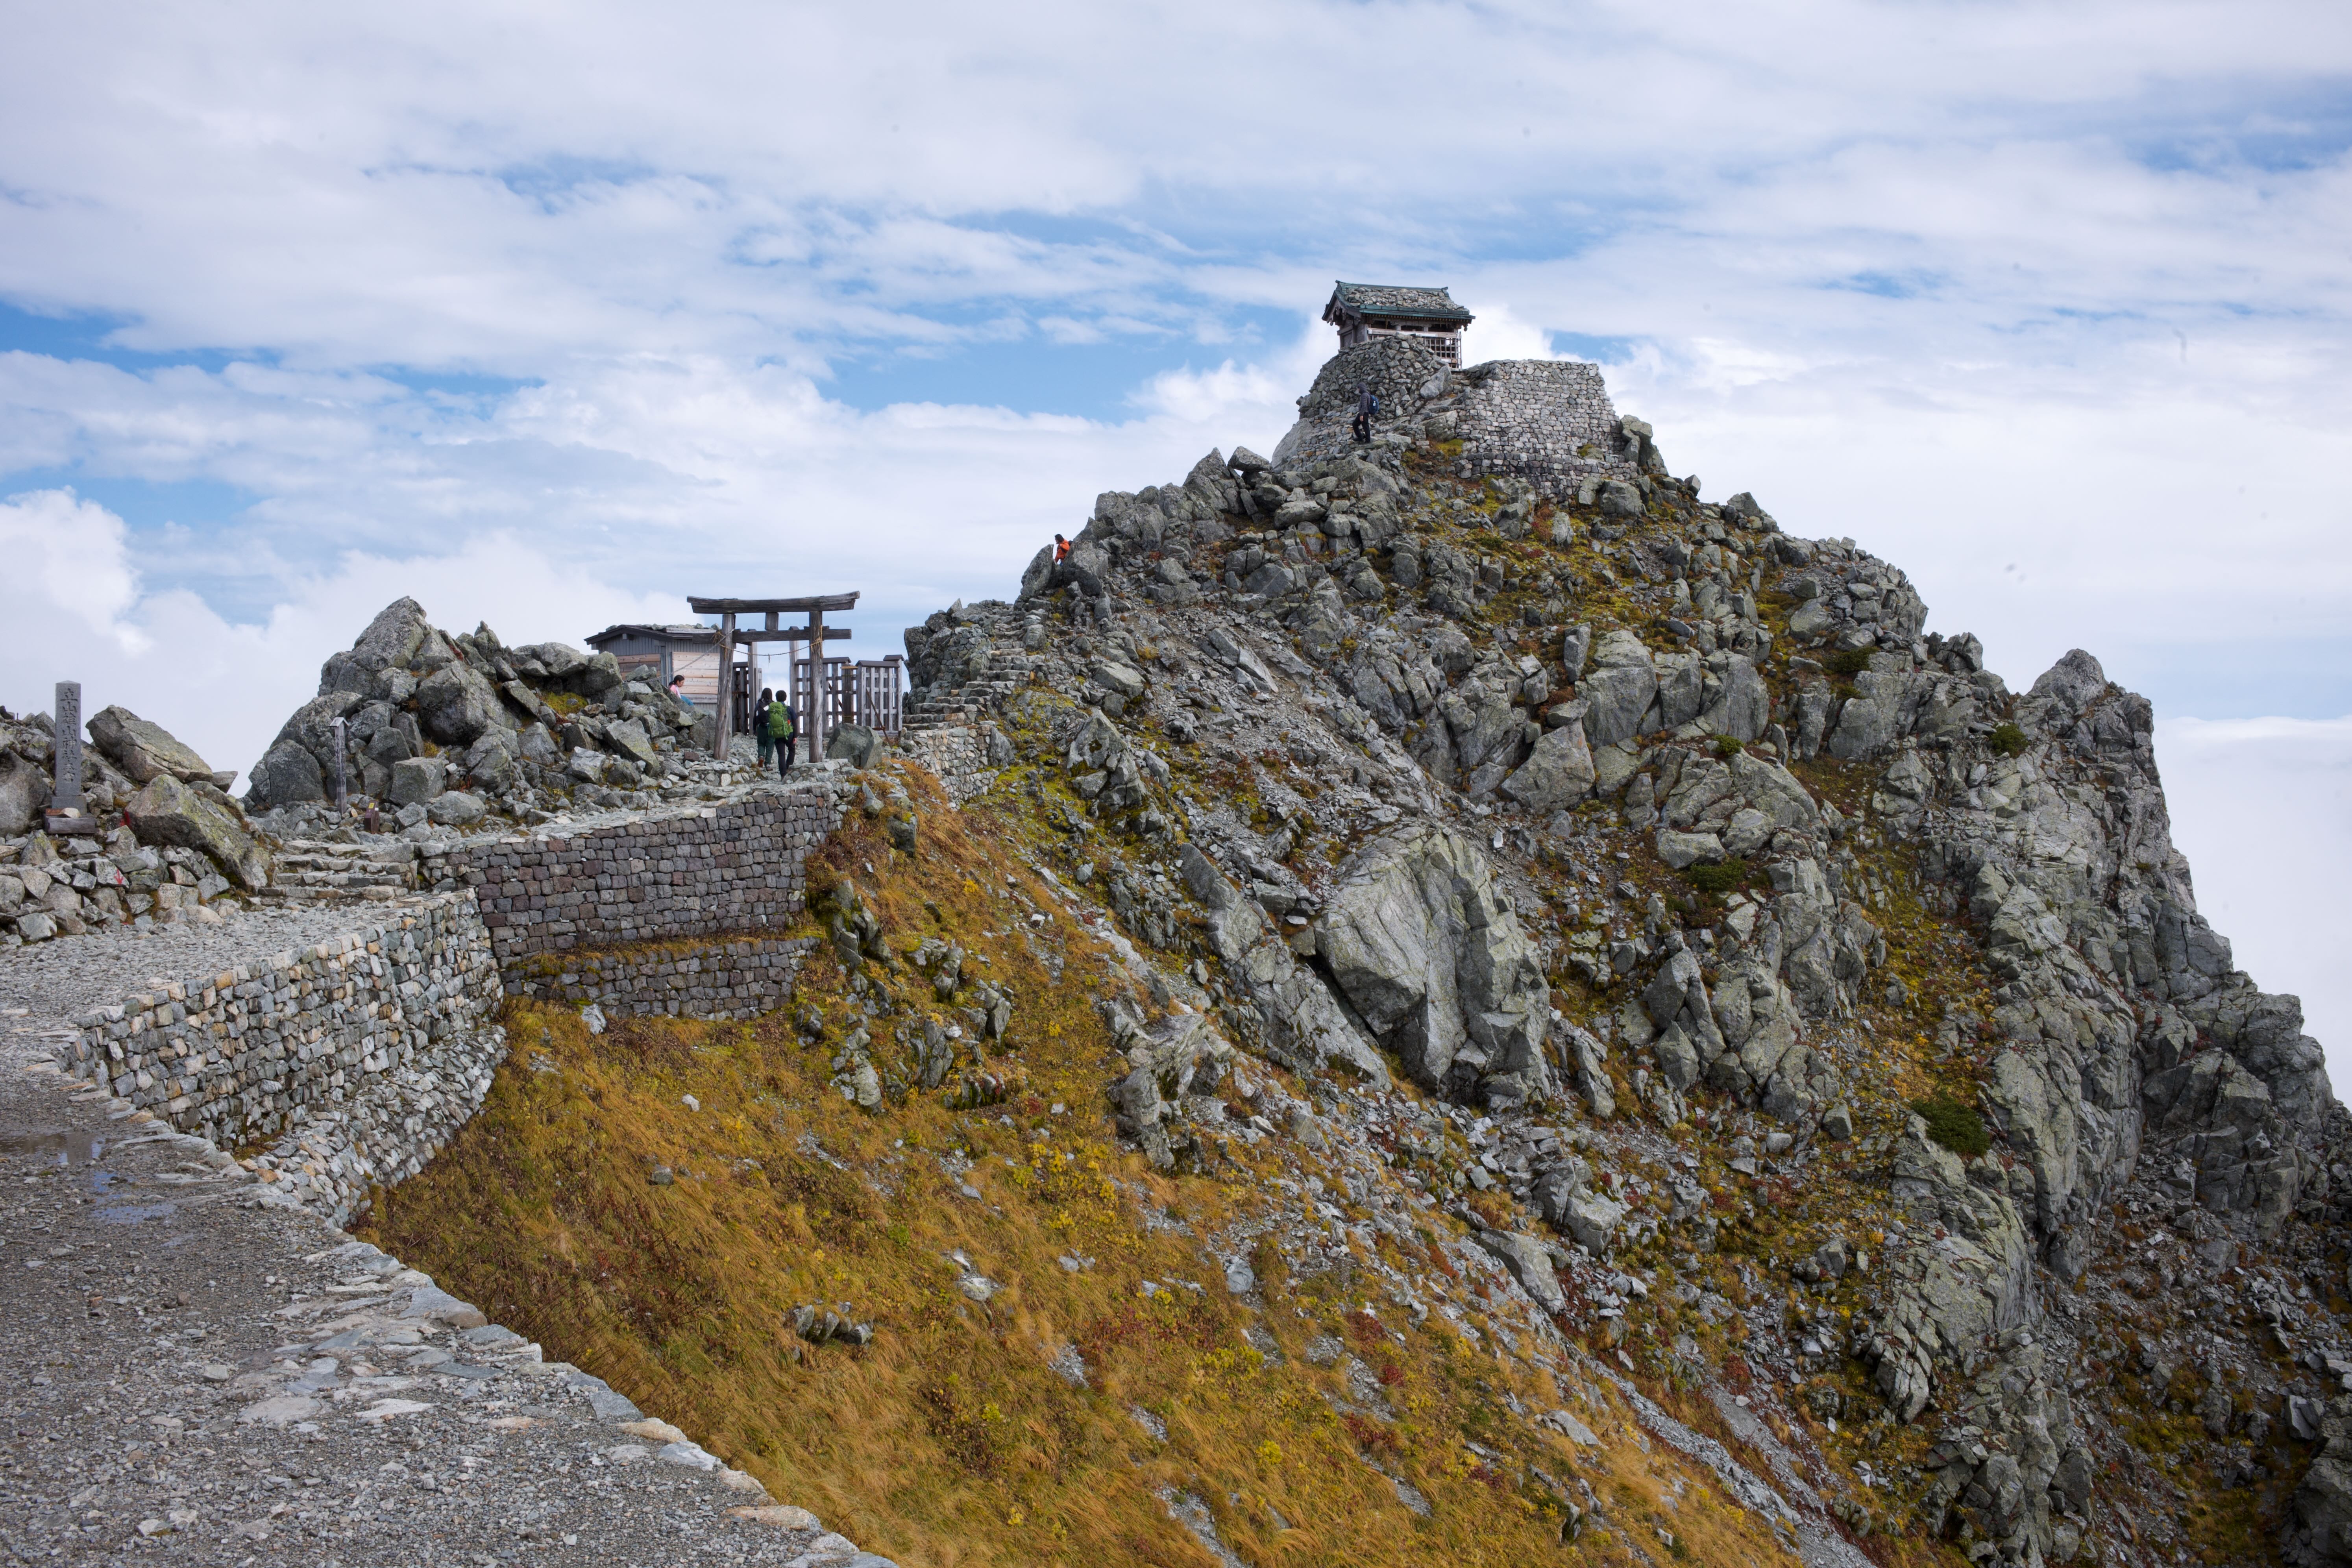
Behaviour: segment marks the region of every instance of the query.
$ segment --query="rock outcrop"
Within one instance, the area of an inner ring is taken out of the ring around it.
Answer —
[[[43,813],[52,799],[55,751],[52,722],[46,714],[20,721],[0,710],[0,946],[16,946],[122,924],[144,930],[157,921],[215,919],[213,904],[224,895],[259,893],[273,884],[274,859],[226,789],[235,774],[214,772],[203,758],[163,728],[120,706],[109,706],[86,721],[90,743],[83,754],[85,807],[98,833],[50,837]]]
[[[1928,633],[1927,606],[1904,574],[1847,542],[1797,539],[1745,493],[1714,505],[1669,474],[1649,426],[1614,412],[1591,367],[1449,366],[1392,337],[1346,350],[1327,366],[1274,458],[1211,453],[1179,483],[1100,496],[1065,570],[1034,563],[1015,604],[961,606],[908,634],[919,705],[1005,714],[1047,731],[1076,809],[1047,814],[1114,890],[1113,914],[1178,968],[1169,990],[1219,1011],[1234,1042],[1304,1078],[1340,1084],[1403,1081],[1486,1117],[1516,1155],[1457,1172],[1455,1192],[1509,1195],[1588,1256],[1742,1245],[1778,1257],[1790,1226],[1805,1245],[1778,1268],[1843,1307],[1799,1313],[1744,1355],[1858,1421],[1934,1424],[1936,1445],[1902,1483],[1911,1517],[2005,1561],[2065,1561],[2127,1534],[2087,1479],[2115,1466],[2132,1406],[2212,1405],[2200,1451],[2214,1475],[2254,1475],[2290,1399],[2330,1392],[2266,1357],[2314,1369],[2352,1349],[2332,1308],[2308,1327],[2194,1324],[2182,1273],[2137,1296],[2116,1273],[2150,1229],[2264,1286],[2273,1307],[2341,1244],[2345,1121],[2294,998],[2263,993],[2200,913],[2168,832],[2147,705],[2077,651],[2016,694],[1971,637]],[[1728,1141],[1728,1186],[1667,1184],[1633,1203],[1614,1128],[1631,1123],[1703,1149]],[[2273,1485],[2264,1518],[2307,1561],[2342,1561],[2329,1468],[2315,1464],[2294,1511]],[[1373,442],[1348,440],[1344,421],[1362,384],[1383,403]],[[1486,1241],[1517,1276],[1531,1267],[1525,1229],[1493,1226]],[[1832,1183],[1851,1209],[1835,1229],[1797,1183]],[[1872,1391],[1867,1410],[1818,1383],[1849,1364]],[[2185,1394],[2147,1382],[2196,1356],[2200,1384]],[[1538,1136],[1549,1119],[1585,1117],[1583,1143]],[[2149,1346],[2116,1371],[2108,1340]]]
[[[385,606],[348,651],[335,654],[322,667],[318,695],[291,715],[254,770],[246,805],[287,833],[319,826],[334,791],[340,721],[346,800],[392,818],[391,828],[466,828],[488,820],[537,821],[567,805],[639,803],[699,786],[688,753],[709,746],[710,720],[644,680],[625,680],[615,658],[556,642],[508,647],[485,625],[466,635],[436,630],[415,600],[404,598]]]

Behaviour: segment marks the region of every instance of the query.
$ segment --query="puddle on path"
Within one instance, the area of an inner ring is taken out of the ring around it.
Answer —
[[[0,1131],[0,1155],[30,1156],[37,1163],[62,1168],[93,1163],[102,1156],[108,1140],[101,1134],[44,1130]]]
[[[104,1223],[128,1225],[169,1215],[174,1211],[176,1205],[169,1202],[141,1205],[121,1205],[97,1208],[92,1212],[95,1218]]]

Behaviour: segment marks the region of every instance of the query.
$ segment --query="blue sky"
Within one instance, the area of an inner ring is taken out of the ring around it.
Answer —
[[[1974,630],[2015,684],[2081,645],[2175,718],[2208,721],[2180,768],[2234,766],[2231,722],[2352,715],[2352,10],[2313,3],[1562,5],[1433,3],[838,7],[415,5],[376,16],[237,0],[211,9],[58,7],[17,17],[0,65],[0,541],[14,555],[0,701],[26,706],[68,668],[144,698],[225,765],[244,765],[377,605],[412,592],[442,621],[574,639],[614,618],[682,614],[685,594],[861,590],[860,653],[950,599],[1007,593],[1036,544],[1085,516],[1097,491],[1175,479],[1209,447],[1272,447],[1329,343],[1314,319],[1333,279],[1444,283],[1478,313],[1473,357],[1586,356],[1711,496],[1750,489],[1794,531],[1851,536],[1912,573],[1943,631]],[[2336,742],[2290,723],[2252,748],[2287,798],[2326,811]]]

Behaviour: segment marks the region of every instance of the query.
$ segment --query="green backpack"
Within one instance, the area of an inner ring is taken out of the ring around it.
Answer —
[[[766,715],[767,734],[772,739],[778,740],[793,738],[795,733],[795,726],[792,708],[786,703],[780,700],[770,703]]]

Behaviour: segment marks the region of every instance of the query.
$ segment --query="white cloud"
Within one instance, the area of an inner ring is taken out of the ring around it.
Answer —
[[[1462,300],[1476,319],[1464,335],[1464,363],[1495,360],[1537,360],[1554,358],[1550,332],[1533,321],[1522,318],[1512,306],[1500,300],[1475,301]]]
[[[2155,733],[2176,844],[2190,858],[2200,911],[2231,941],[2235,963],[2267,990],[2300,995],[2308,1032],[2328,1049],[2330,1076],[2339,1091],[2352,1084],[2352,975],[2343,960],[2352,942],[2352,911],[2341,894],[2342,871],[2352,863],[2352,717],[2325,721],[2259,719],[2217,722],[2187,718],[2161,719]]]
[[[137,629],[121,624],[118,618],[136,596],[136,582],[126,563],[125,532],[121,519],[67,490],[43,490],[12,496],[0,504],[0,558],[9,561],[10,572],[0,578],[0,585],[19,632],[37,631],[34,605],[43,606],[57,622],[72,626],[70,635],[108,640],[123,654],[142,652],[147,641]]]
[[[91,502],[54,489],[15,496],[0,506],[0,551],[13,561],[46,562],[51,569],[0,575],[0,609],[11,632],[0,644],[0,700],[22,713],[47,710],[58,680],[81,681],[85,713],[117,703],[164,725],[218,767],[249,768],[295,707],[316,693],[319,667],[331,653],[347,647],[378,610],[402,595],[416,597],[438,626],[466,631],[485,619],[508,641],[572,640],[614,621],[688,619],[685,603],[668,595],[619,591],[500,534],[473,541],[454,553],[396,562],[352,552],[327,574],[295,584],[264,625],[232,626],[187,591],[142,591],[121,520]]]

